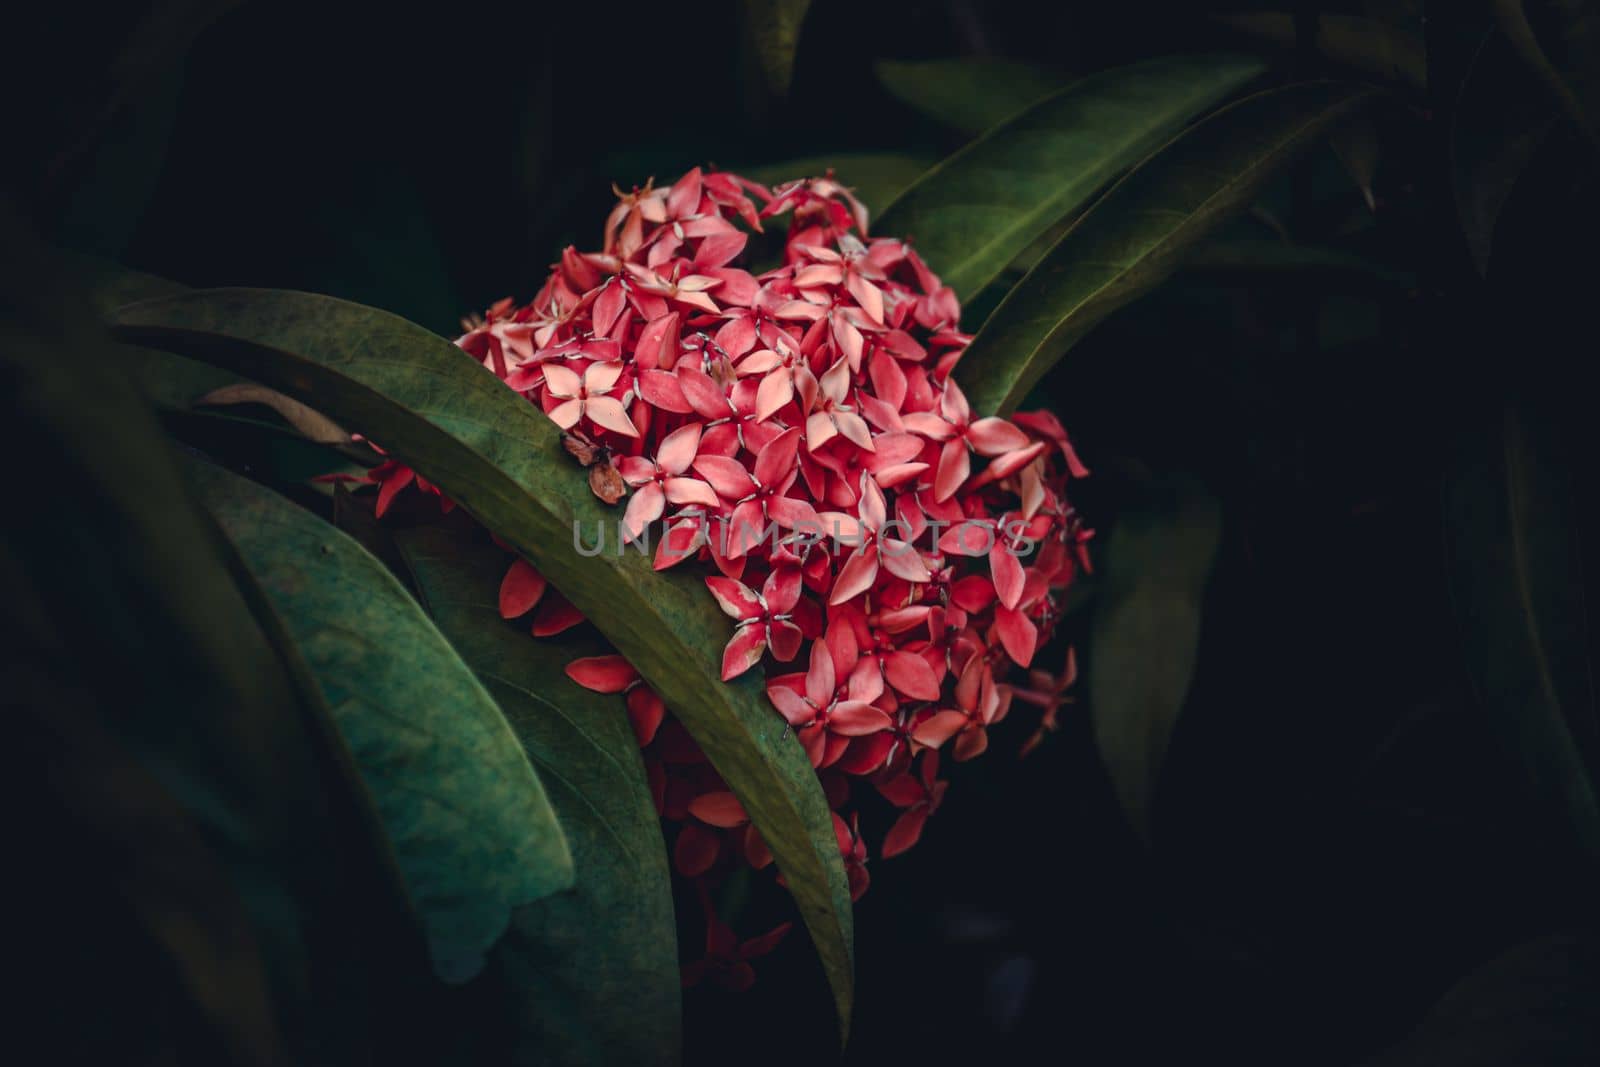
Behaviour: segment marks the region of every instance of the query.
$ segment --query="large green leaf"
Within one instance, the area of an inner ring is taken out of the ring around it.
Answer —
[[[1072,79],[1057,70],[1029,63],[1001,58],[956,58],[913,61],[881,60],[874,66],[880,81],[891,94],[919,112],[973,135],[1007,120],[1044,97],[1065,87]]]
[[[1487,277],[1496,224],[1517,183],[1558,118],[1550,113],[1547,96],[1526,74],[1512,48],[1501,33],[1489,33],[1479,47],[1462,86],[1451,123],[1449,151],[1452,183],[1458,212],[1469,251],[1480,273]]]
[[[769,89],[778,96],[786,95],[792,81],[796,55],[804,22],[811,0],[744,0],[743,9],[750,36]]]
[[[1174,477],[1141,485],[1136,500],[1119,515],[1099,559],[1086,664],[1092,720],[1097,746],[1129,821],[1143,835],[1149,835],[1151,803],[1168,742],[1188,694],[1196,660],[1204,594],[1220,541],[1221,519],[1219,503],[1203,486],[1189,478]]]
[[[1545,935],[1512,947],[1463,976],[1433,1006],[1411,1035],[1364,1063],[1360,1067],[1504,1067],[1509,1064],[1548,1067],[1589,1067],[1600,1060],[1600,941],[1591,929]]]
[[[1515,50],[1551,90],[1568,114],[1596,145],[1600,145],[1600,5],[1593,0],[1493,0],[1495,14]]]
[[[1181,255],[1219,224],[1247,206],[1266,180],[1331,124],[1372,100],[1377,91],[1343,83],[1311,82],[1263,92],[1232,105],[1185,132],[1107,192],[1002,301],[989,318],[958,365],[957,376],[975,410],[1004,414],[1014,410],[1026,393],[1066,350],[1106,316],[1161,283],[1179,264]]]
[[[567,679],[563,666],[579,657],[601,653],[605,646],[579,631],[537,640],[499,615],[496,593],[509,557],[469,523],[451,522],[397,532],[398,546],[428,611],[497,701],[544,781],[571,846],[577,871],[575,889],[516,911],[509,934],[495,950],[495,971],[506,988],[499,999],[509,1004],[516,1062],[558,1064],[675,1062],[680,1045],[680,985],[670,880],[664,842],[636,742],[620,696],[594,693]]]
[[[1392,82],[1402,83],[1416,89],[1426,88],[1428,76],[1426,49],[1420,25],[1413,25],[1407,18],[1396,21],[1342,14],[1321,13],[1316,16],[1312,39],[1303,43],[1328,60]],[[1286,49],[1302,48],[1300,30],[1293,12],[1248,12],[1212,15],[1212,19]]]
[[[73,914],[57,925],[50,910],[34,917],[53,931],[52,957],[61,953],[63,930],[104,932],[128,922],[141,954],[159,958],[147,981],[107,991],[119,1003],[114,1019],[137,1019],[143,1033],[111,1029],[120,1053],[191,1042],[180,1019],[197,1011],[213,1021],[218,1053],[248,1063],[272,1054],[273,1028],[290,1060],[390,1060],[423,1037],[416,1023],[428,975],[425,951],[373,812],[319,703],[299,688],[236,585],[230,559],[185,486],[158,425],[119,369],[115,352],[59,266],[0,202],[4,307],[0,309],[0,438],[18,462],[12,485],[16,503],[0,524],[6,693],[23,704],[15,718],[20,771],[53,775],[50,792],[78,805],[99,795],[118,812],[81,809],[80,834],[50,842],[59,857],[49,882],[72,900],[92,896],[76,875],[112,889],[107,912]],[[117,973],[118,961],[99,957],[75,976],[61,1003],[94,997],[100,976]],[[73,780],[105,792],[80,796],[61,791]],[[111,942],[90,940],[103,955],[116,955]]]
[[[1468,449],[1446,475],[1443,500],[1445,544],[1465,663],[1489,718],[1521,762],[1532,791],[1550,810],[1562,813],[1572,835],[1594,858],[1600,858],[1600,821],[1595,774],[1600,774],[1600,723],[1596,720],[1582,554],[1572,487],[1563,473],[1573,461],[1562,456],[1546,420],[1516,406],[1507,406],[1497,423],[1471,435]]]
[[[213,290],[133,305],[116,313],[117,332],[126,340],[181,349],[313,404],[350,428],[366,433],[437,485],[541,569],[644,675],[683,722],[740,800],[770,846],[822,958],[834,994],[842,1032],[847,1034],[853,983],[851,907],[828,805],[808,759],[767,700],[760,682],[749,674],[728,684],[720,681],[720,653],[732,626],[710,603],[700,578],[685,572],[655,572],[645,557],[632,551],[585,557],[576,550],[577,529],[591,545],[597,525],[608,524],[614,536],[619,512],[599,504],[559,443],[559,429],[455,346],[393,315],[325,297],[263,290]]]
[[[1095,74],[1045,99],[976,140],[925,174],[884,211],[877,231],[912,240],[933,269],[965,300],[980,291],[1042,232],[1079,210],[1099,188],[1163,143],[1178,129],[1251,81],[1265,70],[1257,60],[1232,56],[1202,55],[1158,59]]]
[[[507,929],[513,910],[573,885],[573,859],[542,785],[492,698],[393,575],[358,543],[311,513],[248,480],[197,460],[191,472],[214,516],[275,612],[331,710],[382,817],[413,900],[424,922],[436,971],[449,982],[465,981],[481,971],[487,952]]]

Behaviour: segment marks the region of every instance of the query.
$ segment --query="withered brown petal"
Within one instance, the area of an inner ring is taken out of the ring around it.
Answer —
[[[599,448],[594,443],[579,435],[569,433],[563,435],[562,440],[563,447],[581,464],[587,466],[594,463]]]
[[[589,468],[589,485],[595,496],[608,505],[615,505],[627,492],[626,484],[618,471],[607,463],[593,463]]]

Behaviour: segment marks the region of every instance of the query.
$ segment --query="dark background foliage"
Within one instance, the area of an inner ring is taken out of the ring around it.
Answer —
[[[1495,97],[1552,123],[1505,202],[1482,273],[1456,207],[1461,186],[1498,180],[1469,170],[1452,141],[1471,64],[1492,42],[1489,4],[1439,4],[1324,4],[1315,9],[1385,17],[1427,42],[1426,84],[1397,86],[1362,136],[1375,163],[1365,171],[1319,146],[1228,233],[1242,243],[1286,239],[1349,257],[1335,265],[1236,265],[1212,256],[1096,331],[1037,391],[1071,429],[1096,477],[1080,487],[1078,504],[1103,531],[1113,528],[1128,486],[1147,476],[1194,475],[1221,499],[1225,536],[1206,602],[1197,676],[1160,780],[1149,847],[1128,827],[1081,713],[1020,765],[1021,722],[955,776],[948,802],[916,851],[872,866],[873,888],[857,909],[859,1000],[852,1061],[1142,1062],[1355,1063],[1407,1035],[1459,976],[1517,944],[1593,925],[1595,883],[1565,822],[1535,801],[1485,711],[1450,590],[1440,488],[1517,402],[1571,484],[1575,538],[1592,544],[1596,501],[1588,464],[1596,206],[1592,145],[1562,122],[1532,75],[1508,58]],[[398,5],[244,4],[211,20],[199,4],[171,3],[150,39],[130,35],[146,12],[53,8],[13,34],[6,183],[54,242],[193,285],[251,284],[321,291],[388,308],[447,335],[460,315],[506,295],[530,298],[563,244],[595,245],[614,181],[624,186],[707,162],[734,168],[838,151],[947,153],[962,139],[887,94],[872,70],[875,59],[995,54],[1082,73],[1168,52],[1262,46],[1183,4],[860,4],[818,0],[804,27],[792,90],[781,100],[765,90],[735,4]],[[687,1063],[825,1056],[827,1005],[801,935],[770,959],[743,1000],[697,990],[689,999]],[[1299,5],[1298,36],[1273,53],[1285,74],[1351,73],[1315,48],[1313,5]],[[89,986],[106,997],[136,978],[111,969]],[[1578,740],[1595,743],[1592,693]],[[1592,593],[1593,569],[1570,577]]]

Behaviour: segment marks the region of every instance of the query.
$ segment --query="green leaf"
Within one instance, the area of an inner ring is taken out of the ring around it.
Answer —
[[[0,202],[5,307],[0,309],[1,439],[18,462],[13,490],[22,502],[0,527],[0,571],[7,689],[23,703],[17,726],[19,753],[28,753],[36,724],[58,756],[21,759],[23,773],[50,765],[58,787],[78,776],[113,795],[124,811],[85,814],[81,821],[106,847],[73,836],[57,873],[73,895],[86,890],[72,874],[92,851],[96,884],[114,888],[114,912],[70,917],[99,929],[127,921],[164,949],[148,985],[116,990],[129,1019],[144,1016],[152,1042],[188,1041],[177,1017],[200,1012],[220,1027],[216,1044],[254,1062],[272,1053],[275,1027],[288,1060],[389,1060],[426,1038],[416,1024],[428,976],[425,951],[371,808],[313,694],[299,690],[234,579],[231,560],[183,481],[159,425],[123,375],[88,302],[73,298],[68,271],[47,254]],[[264,969],[270,1018],[262,1019],[256,959]],[[122,1032],[122,1052],[141,1039]],[[168,816],[176,807],[190,829]]]
[[[1513,404],[1502,411],[1498,423],[1470,435],[1468,448],[1446,476],[1443,500],[1446,558],[1466,666],[1488,716],[1522,764],[1532,793],[1552,811],[1561,812],[1574,839],[1594,857],[1600,859],[1600,819],[1594,774],[1600,773],[1600,727],[1596,721],[1582,557],[1572,486],[1562,472],[1571,463],[1554,444],[1547,420]]]
[[[1361,1067],[1501,1067],[1513,1064],[1547,1067],[1589,1067],[1600,1060],[1600,944],[1590,929],[1551,934],[1516,945],[1463,977],[1435,1004],[1411,1036],[1364,1063]]]
[[[720,653],[733,629],[708,598],[702,580],[688,573],[653,571],[649,560],[632,551],[584,557],[576,548],[577,531],[592,546],[598,524],[615,531],[620,511],[600,505],[560,444],[557,427],[454,345],[392,315],[325,297],[263,290],[213,290],[134,305],[115,314],[116,331],[126,340],[178,348],[313,404],[343,424],[370,436],[442,489],[538,567],[626,656],[679,717],[742,803],[774,854],[816,945],[834,993],[842,1033],[847,1035],[853,984],[851,905],[829,809],[811,764],[751,673],[726,684],[720,680]]]
[[[929,171],[886,209],[876,230],[915,241],[918,250],[963,300],[974,295],[997,276],[1039,234],[1079,210],[1105,183],[1155,149],[1193,117],[1205,112],[1263,72],[1264,67],[1252,58],[1203,55],[1157,59],[1092,75],[1042,101],[979,138]]]
[[[1183,134],[1108,191],[998,305],[957,366],[957,376],[975,410],[1007,415],[1066,350],[1106,316],[1158,285],[1179,265],[1181,255],[1219,224],[1247,206],[1266,180],[1330,126],[1375,98],[1377,91],[1341,83],[1313,82],[1263,92],[1229,106]]]
[[[922,114],[974,135],[1009,119],[1036,102],[1068,85],[1072,79],[1060,72],[1047,67],[1014,60],[994,58],[955,58],[915,61],[879,60],[875,65],[876,74],[890,94]]]
[[[1460,90],[1450,131],[1450,168],[1456,206],[1470,254],[1481,275],[1487,276],[1496,225],[1517,183],[1558,119],[1550,113],[1547,96],[1526,74],[1505,37],[1491,32],[1479,47]]]
[[[835,153],[739,169],[740,173],[756,181],[770,185],[801,178],[819,176],[832,169],[840,182],[852,189],[860,200],[873,211],[885,206],[920,177],[934,162],[931,158],[902,154]]]
[[[195,462],[192,474],[214,516],[276,613],[319,687],[378,808],[426,931],[436,971],[448,982],[463,982],[481,971],[487,952],[506,930],[513,910],[573,885],[573,859],[542,785],[492,698],[390,572],[356,542],[311,513],[269,490],[211,465]]]
[[[1220,504],[1201,484],[1185,476],[1144,483],[1135,502],[1119,515],[1097,563],[1099,575],[1092,607],[1086,667],[1095,740],[1127,818],[1143,837],[1149,837],[1151,803],[1168,742],[1188,694],[1196,660],[1205,590],[1221,540]]]
[[[1591,0],[1494,0],[1495,14],[1515,50],[1552,91],[1568,114],[1596,145],[1600,145],[1600,7]]]
[[[1426,88],[1428,75],[1426,50],[1421,30],[1362,16],[1320,13],[1316,17],[1315,37],[1310,43],[1316,52],[1328,60],[1392,82],[1402,83],[1416,89]],[[1215,21],[1286,49],[1299,47],[1296,16],[1289,12],[1252,12],[1212,15]]]
[[[785,96],[792,81],[796,53],[804,20],[810,6],[810,0],[744,0],[745,17],[769,89],[777,96]]]
[[[395,539],[429,613],[496,699],[544,781],[573,851],[577,875],[575,889],[516,911],[508,935],[495,950],[495,971],[506,990],[497,1000],[510,1006],[515,1063],[674,1063],[680,1046],[680,981],[669,870],[661,829],[622,696],[595,693],[568,680],[563,667],[574,659],[606,652],[604,644],[577,631],[537,640],[499,615],[496,593],[510,558],[471,524],[448,522],[398,532]]]

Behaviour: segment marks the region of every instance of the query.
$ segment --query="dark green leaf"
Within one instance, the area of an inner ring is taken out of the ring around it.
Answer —
[[[1420,31],[1368,17],[1338,14],[1318,14],[1313,46],[1320,55],[1333,62],[1391,81],[1421,89],[1427,86],[1427,56]],[[1214,19],[1242,32],[1287,49],[1298,47],[1295,15],[1286,11],[1213,15]]]
[[[1591,0],[1494,0],[1495,14],[1515,50],[1546,84],[1578,126],[1600,146],[1600,7]]]
[[[80,894],[79,877],[112,886],[154,942],[172,949],[149,979],[111,992],[123,1005],[149,1003],[142,1021],[157,1043],[190,1039],[169,1029],[181,1004],[149,991],[176,975],[182,1001],[229,1031],[218,1038],[248,1063],[270,1055],[276,1025],[290,1059],[387,1060],[418,1041],[417,1008],[427,973],[425,952],[366,798],[313,695],[297,690],[230,573],[231,562],[183,483],[159,426],[122,374],[89,305],[72,299],[65,271],[0,207],[7,256],[0,263],[6,305],[0,315],[4,448],[19,458],[0,550],[7,686],[54,755],[35,762],[19,751],[23,775],[50,767],[60,789],[75,775],[125,783],[120,812],[84,813],[83,825],[106,849],[74,836],[51,842],[58,859],[50,884]],[[112,925],[114,914],[74,915],[58,924],[44,914],[57,953],[68,924]],[[265,967],[274,1022],[257,1019],[256,959]],[[65,1002],[93,995],[95,978],[80,968]],[[136,1047],[136,1036],[118,1031],[119,1055]],[[115,969],[116,960],[102,959],[90,970]]]
[[[732,626],[714,607],[700,579],[688,573],[656,572],[640,553],[607,551],[588,559],[576,549],[577,529],[592,546],[597,526],[615,527],[621,511],[600,505],[561,446],[557,427],[455,346],[389,314],[325,297],[259,290],[215,290],[135,305],[118,312],[114,319],[124,339],[182,349],[309,402],[374,439],[433,482],[536,565],[616,646],[664,698],[736,793],[775,855],[818,949],[832,987],[843,1033],[847,1032],[853,983],[849,894],[826,800],[809,760],[771,707],[759,681],[749,674],[730,683],[720,681],[720,655]]]
[[[1315,82],[1262,92],[1228,107],[1183,134],[1108,191],[1004,299],[989,318],[958,365],[957,376],[975,410],[1008,414],[1059,357],[1103,318],[1162,282],[1199,239],[1249,204],[1264,182],[1329,126],[1375,98],[1376,91],[1343,83]]]
[[[1096,743],[1130,823],[1147,838],[1157,777],[1174,727],[1188,695],[1196,659],[1202,616],[1202,600],[1220,542],[1221,516],[1218,502],[1203,486],[1189,478],[1175,477],[1142,485],[1134,504],[1119,515],[1097,564],[1099,575],[1092,607],[1087,667],[1090,706]]]
[[[811,0],[744,0],[745,16],[768,87],[775,95],[782,96],[787,94],[792,78],[801,29]]]
[[[1095,74],[1049,97],[976,140],[926,173],[884,211],[877,232],[911,238],[934,270],[965,300],[990,282],[1043,231],[1079,210],[1104,184],[1154,150],[1182,126],[1258,76],[1265,69],[1256,59],[1203,55],[1159,59]]]
[[[1600,859],[1600,810],[1597,806],[1595,770],[1600,768],[1600,737],[1593,692],[1581,546],[1576,537],[1576,517],[1561,452],[1555,447],[1547,422],[1513,405],[1503,412],[1498,423],[1472,435],[1469,449],[1447,476],[1444,493],[1445,546],[1465,661],[1487,713],[1510,749],[1519,756],[1532,792],[1567,821],[1572,837]]]
[[[622,696],[593,693],[567,679],[563,667],[574,659],[605,652],[602,642],[574,634],[534,640],[523,627],[500,618],[496,593],[510,558],[468,523],[449,523],[401,531],[395,537],[428,611],[496,699],[545,783],[572,849],[577,873],[576,889],[518,910],[494,957],[496,975],[507,988],[501,999],[511,1005],[516,1063],[674,1063],[680,1045],[680,982],[668,864],[660,826]]]
[[[1056,70],[1015,60],[992,58],[956,58],[914,61],[881,60],[874,66],[880,81],[891,94],[919,112],[973,135],[1007,120],[1044,97],[1065,87],[1072,79]]]
[[[436,971],[449,982],[465,981],[481,969],[487,952],[506,930],[513,910],[573,885],[573,857],[540,782],[492,698],[394,577],[360,545],[311,513],[248,480],[197,461],[192,472],[212,512],[279,618],[323,695],[375,801],[428,936]]]
[[[1460,92],[1450,132],[1450,165],[1455,200],[1468,248],[1480,273],[1487,276],[1495,228],[1517,182],[1557,120],[1550,114],[1545,93],[1524,73],[1508,42],[1499,33],[1487,35],[1472,63]]]
[[[1394,1047],[1366,1062],[1363,1067],[1502,1067],[1513,1064],[1546,1067],[1589,1067],[1600,1060],[1600,948],[1592,931],[1550,935],[1515,946],[1462,978],[1436,1003],[1416,1031]]]

